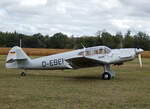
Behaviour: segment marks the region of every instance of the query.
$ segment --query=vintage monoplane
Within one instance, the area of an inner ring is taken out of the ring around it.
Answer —
[[[136,58],[136,55],[139,55],[138,56],[141,68],[142,67],[141,54],[142,51],[143,53],[143,49],[131,48],[115,49],[111,49],[105,46],[98,46],[85,48],[71,51],[48,56],[38,58],[34,59],[29,58],[21,48],[17,46],[15,46],[9,51],[6,62],[6,68],[11,68],[29,70],[46,70],[73,69],[84,68],[88,67],[103,66],[104,68],[104,72],[102,75],[102,79],[107,80],[108,80],[115,77],[115,73],[110,69],[110,65],[112,64],[117,65],[122,65],[124,62],[129,61],[130,61]],[[26,74],[24,71],[20,74],[23,76],[27,75]]]

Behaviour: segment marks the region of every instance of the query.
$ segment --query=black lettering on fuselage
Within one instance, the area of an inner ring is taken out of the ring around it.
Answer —
[[[54,65],[58,65],[58,59],[54,59]]]
[[[58,63],[60,66],[63,62],[63,59],[58,59]]]
[[[49,62],[51,67],[52,65],[53,67],[53,62],[55,61],[51,60]]]
[[[48,64],[46,61],[42,61],[42,67],[55,66],[61,65],[64,64],[64,59],[62,58],[58,58],[60,59],[53,59],[48,61]]]
[[[42,67],[46,67],[46,61],[42,61]]]

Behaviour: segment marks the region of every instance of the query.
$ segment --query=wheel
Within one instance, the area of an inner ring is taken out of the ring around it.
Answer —
[[[23,72],[22,71],[21,76],[26,76],[26,74],[27,73]]]
[[[105,72],[102,74],[102,79],[105,80],[110,80],[111,79],[111,75],[109,73]]]

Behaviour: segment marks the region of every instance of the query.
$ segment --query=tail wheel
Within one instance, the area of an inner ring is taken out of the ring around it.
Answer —
[[[111,79],[111,75],[109,73],[105,72],[102,74],[102,79],[105,80],[110,80]]]
[[[27,73],[23,72],[22,71],[21,76],[26,76],[26,74]]]

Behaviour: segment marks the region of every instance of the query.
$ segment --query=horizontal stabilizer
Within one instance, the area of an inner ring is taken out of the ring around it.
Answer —
[[[16,61],[24,61],[28,59],[26,58],[24,59],[10,59],[5,62],[8,63],[12,63]]]

